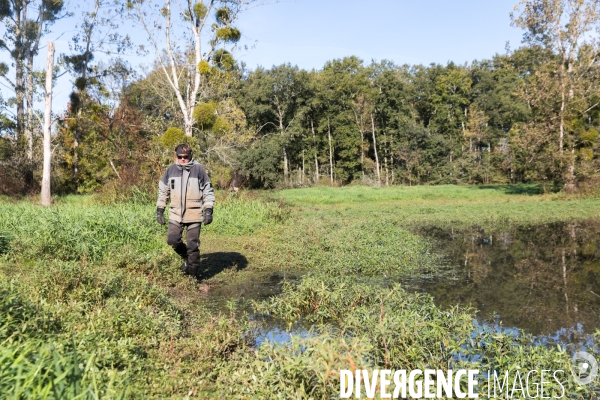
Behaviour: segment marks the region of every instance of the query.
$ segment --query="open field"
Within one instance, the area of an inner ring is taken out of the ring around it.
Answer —
[[[474,320],[476,310],[463,305],[441,310],[428,295],[407,291],[401,283],[404,278],[438,274],[438,259],[429,240],[413,228],[428,226],[462,228],[475,225],[488,229],[519,225],[536,225],[563,221],[600,220],[600,198],[568,198],[558,194],[541,194],[536,186],[458,186],[374,188],[360,187],[299,189],[259,193],[219,194],[214,223],[202,232],[203,280],[196,281],[181,274],[177,257],[163,240],[167,229],[154,222],[154,206],[143,201],[103,205],[91,197],[62,197],[53,208],[45,209],[27,202],[0,202],[0,393],[14,393],[14,398],[195,398],[227,397],[238,398],[327,398],[339,396],[339,370],[361,368],[414,369],[418,368],[537,369],[565,369],[564,385],[567,398],[592,398],[600,385],[577,386],[570,375],[570,347],[535,345],[535,337],[483,328]],[[310,328],[287,343],[270,343],[255,336],[265,319],[245,312],[244,301],[235,295],[220,312],[209,307],[211,291],[252,280],[259,274],[277,271],[293,272],[302,277],[283,284],[282,292],[268,299],[255,299],[252,311],[286,326]],[[547,385],[545,396],[561,395],[561,387],[555,383]],[[599,333],[591,338],[598,347]]]

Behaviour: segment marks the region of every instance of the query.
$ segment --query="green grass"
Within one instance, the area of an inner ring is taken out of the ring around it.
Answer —
[[[445,185],[435,186],[376,188],[359,186],[342,188],[320,187],[273,192],[272,196],[286,201],[301,208],[303,214],[315,213],[336,216],[341,220],[368,220],[374,224],[384,221],[393,221],[404,226],[433,224],[438,225],[495,227],[505,225],[518,225],[539,224],[560,221],[595,219],[600,218],[600,198],[579,198],[567,197],[561,194],[539,195],[530,194],[538,190],[536,185],[461,186]]]
[[[127,203],[101,203],[95,197],[66,196],[49,209],[36,206],[34,201],[0,202],[0,392],[19,398],[331,398],[339,394],[339,370],[358,368],[505,368],[569,369],[569,355],[563,348],[534,346],[532,338],[478,330],[473,309],[457,307],[447,310],[438,309],[430,296],[410,293],[397,283],[399,278],[436,273],[437,260],[427,239],[416,235],[413,228],[425,225],[495,227],[505,225],[525,225],[567,220],[600,218],[600,199],[567,198],[559,194],[542,194],[536,185],[474,187],[462,186],[371,188],[363,187],[298,189],[264,193],[218,194],[214,224],[202,228],[202,257],[220,254],[221,265],[213,268],[211,278],[200,283],[183,275],[178,268],[180,261],[165,242],[166,228],[155,223],[152,196],[141,194]],[[285,284],[281,295],[254,304],[255,309],[292,325],[301,321],[313,327],[308,337],[294,337],[292,343],[256,345],[252,332],[261,321],[236,310],[235,301],[221,313],[208,310],[204,293],[213,286],[241,282],[260,272],[280,270],[303,271],[302,280]],[[597,386],[578,388],[568,379],[569,398],[590,398]],[[243,267],[229,266],[228,256],[248,261]]]
[[[542,190],[538,185],[530,184],[513,185],[458,186],[454,185],[426,186],[415,186],[411,187],[405,186],[381,187],[351,186],[336,188],[321,186],[303,189],[293,189],[276,192],[275,196],[298,205],[338,205],[387,202],[416,203],[422,204],[429,203],[456,203],[485,202],[489,201],[496,202],[504,200],[517,201],[544,198],[555,198],[559,195],[535,196],[541,194]]]

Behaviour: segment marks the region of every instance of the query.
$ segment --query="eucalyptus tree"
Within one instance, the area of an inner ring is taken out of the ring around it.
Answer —
[[[52,103],[53,77],[54,57],[54,42],[48,42],[47,47],[48,50],[46,66],[45,89],[45,104],[43,126],[43,167],[41,193],[41,204],[44,206],[51,206],[51,157],[52,153],[51,146],[51,131],[52,119],[51,115]]]
[[[15,97],[17,137],[26,136],[26,158],[30,164],[33,160],[34,125],[33,121],[34,115],[33,101],[34,93],[34,58],[38,54],[40,42],[43,35],[49,33],[49,28],[56,20],[68,14],[64,11],[64,0],[0,0],[0,20],[4,26],[3,36],[0,40],[0,51],[5,52],[10,60],[10,65],[6,62],[0,62],[0,75],[14,92]],[[14,79],[9,77],[12,68],[14,71]]]
[[[185,135],[192,137],[195,120],[192,114],[201,94],[200,89],[205,74],[210,67],[209,61],[214,57],[230,59],[230,54],[236,47],[236,43],[241,39],[241,32],[234,25],[240,14],[253,0],[214,0],[193,2],[191,1],[168,0],[158,3],[152,3],[141,0],[134,0],[128,3],[132,17],[143,27],[157,59],[158,65],[176,98],[178,107],[183,117]],[[233,46],[226,49],[228,45]]]
[[[518,9],[511,16],[512,24],[525,30],[523,41],[531,47],[537,46],[547,49],[554,55],[525,82],[521,95],[531,106],[539,117],[521,128],[525,133],[540,138],[545,131],[551,134],[553,145],[551,151],[556,165],[554,171],[550,171],[550,177],[564,182],[569,189],[575,188],[577,152],[585,136],[589,136],[589,113],[600,105],[597,100],[599,71],[598,67],[600,16],[600,0],[522,0]]]

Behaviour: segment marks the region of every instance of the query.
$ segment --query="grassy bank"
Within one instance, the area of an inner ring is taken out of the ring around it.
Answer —
[[[536,186],[380,188],[317,188],[230,196],[220,194],[213,224],[202,231],[202,282],[181,275],[177,258],[163,240],[167,229],[155,223],[153,204],[102,204],[91,198],[65,198],[47,210],[27,202],[0,204],[0,392],[28,398],[186,398],[212,398],[220,396],[239,398],[328,398],[339,393],[339,370],[361,368],[413,369],[421,368],[532,369],[571,369],[567,349],[533,345],[533,338],[483,330],[474,323],[475,310],[468,308],[438,309],[429,296],[406,292],[396,278],[435,273],[437,261],[427,240],[411,232],[413,225],[492,226],[600,218],[600,199],[566,199],[558,195],[539,194]],[[238,312],[233,301],[229,310],[219,313],[208,310],[205,298],[212,288],[250,279],[254,273],[279,270],[304,271],[300,282],[285,284],[280,295],[253,305],[258,312],[292,324],[302,319],[313,331],[286,344],[263,343],[259,347],[252,332],[261,321]],[[599,386],[577,387],[568,373],[564,377],[568,398],[589,398]],[[561,395],[556,384],[547,388],[546,396]]]

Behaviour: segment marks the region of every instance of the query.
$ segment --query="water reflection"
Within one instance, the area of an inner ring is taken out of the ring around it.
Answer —
[[[204,295],[207,307],[218,312],[225,312],[228,308],[228,304],[233,300],[236,304],[236,310],[250,313],[254,312],[251,306],[252,301],[260,301],[276,295],[280,293],[282,289],[284,281],[292,282],[299,282],[301,275],[300,273],[291,273],[287,271],[275,271],[273,272],[257,272],[250,274],[242,281],[234,283],[220,285],[208,289]]]
[[[448,271],[439,277],[418,284],[419,288],[433,295],[437,304],[446,307],[458,304],[471,304],[479,310],[478,317],[509,327],[517,327],[536,335],[542,335],[569,342],[576,340],[578,336],[593,332],[600,327],[600,249],[599,242],[600,222],[588,221],[577,223],[558,223],[529,227],[517,227],[495,232],[491,232],[476,228],[465,230],[434,228],[423,228],[418,232],[433,239],[436,251],[443,255]]]

